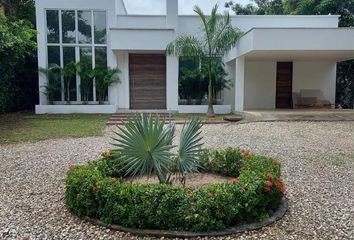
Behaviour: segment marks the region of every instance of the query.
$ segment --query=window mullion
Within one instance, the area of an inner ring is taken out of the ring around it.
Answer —
[[[62,12],[60,9],[58,13],[59,17],[59,36],[60,54],[60,67],[63,68],[64,66],[63,54],[62,37]],[[65,98],[64,95],[64,79],[62,75],[61,78],[61,100],[63,103]]]
[[[77,46],[75,48],[75,60],[77,64],[80,60],[79,54],[79,50],[78,43],[79,45],[78,38],[78,12],[79,11],[75,10],[75,24],[76,42]],[[81,79],[79,75],[80,74],[76,74],[76,92],[77,102],[81,102],[81,88],[80,90]]]
[[[91,31],[92,39],[91,43],[92,53],[92,67],[94,70],[95,66],[95,56],[94,39],[95,39],[94,32],[94,12],[95,11],[91,10]],[[96,81],[94,77],[93,82],[93,101],[96,102]]]

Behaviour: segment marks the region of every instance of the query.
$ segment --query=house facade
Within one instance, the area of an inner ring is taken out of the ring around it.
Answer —
[[[166,15],[132,15],[127,13],[123,0],[36,0],[36,10],[38,38],[38,60],[40,68],[46,68],[54,62],[63,68],[69,62],[88,61],[93,67],[99,65],[120,69],[120,83],[110,85],[104,103],[99,105],[94,81],[85,94],[86,98],[83,102],[82,83],[79,75],[75,80],[70,82],[70,96],[67,100],[63,91],[57,94],[54,101],[48,101],[43,86],[48,85],[48,78],[42,74],[39,76],[40,102],[36,107],[36,113],[112,113],[120,111],[156,110],[186,113],[204,113],[207,109],[207,105],[186,105],[179,95],[179,57],[165,55],[166,45],[182,34],[200,35],[202,25],[199,18],[193,15],[178,15],[178,0],[166,0]],[[327,105],[335,105],[336,69],[337,62],[354,58],[354,29],[338,27],[339,16],[334,15],[318,16],[232,16],[232,24],[242,31],[243,35],[235,46],[223,59],[228,77],[232,82],[232,88],[221,91],[218,102],[214,107],[215,112],[221,114],[250,109],[265,109],[290,108],[320,102]],[[65,81],[62,77],[60,85],[64,88]]]

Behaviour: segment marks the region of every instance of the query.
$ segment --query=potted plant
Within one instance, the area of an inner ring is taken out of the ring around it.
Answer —
[[[82,104],[87,104],[89,100],[90,91],[92,91],[93,87],[92,67],[90,62],[85,60],[78,63],[77,64],[77,71],[80,77],[80,85],[81,97],[81,101],[84,103]]]
[[[109,68],[98,66],[97,65],[90,75],[93,78],[95,78],[95,83],[97,95],[97,99],[99,102],[99,104],[104,104],[106,93],[107,90],[109,86],[115,83],[119,83],[120,81],[118,74],[119,72],[120,74],[120,70],[116,68]]]
[[[60,66],[56,64],[50,64],[48,68],[40,68],[38,71],[46,76],[48,80],[46,85],[40,87],[45,89],[44,94],[45,94],[47,98],[48,104],[52,105],[55,99],[55,96],[59,93],[60,95],[61,89],[61,78],[62,70]]]
[[[62,74],[64,78],[64,90],[65,102],[66,100],[67,104],[70,104],[70,95],[73,90],[72,88],[71,90],[71,82],[76,80],[77,70],[77,63],[76,63],[73,61],[69,62],[71,63],[66,64],[62,70]]]

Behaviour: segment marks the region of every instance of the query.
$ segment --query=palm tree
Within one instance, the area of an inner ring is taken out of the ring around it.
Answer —
[[[206,16],[201,9],[197,6],[194,7],[194,12],[196,12],[203,24],[203,37],[199,38],[191,35],[182,35],[168,45],[166,49],[166,55],[173,55],[181,57],[191,57],[198,58],[206,63],[208,68],[208,109],[207,116],[214,116],[213,103],[213,85],[212,74],[215,63],[229,51],[233,48],[241,35],[241,31],[232,25],[229,14],[226,11],[223,15],[217,14],[218,6],[217,3],[213,8],[210,16]]]

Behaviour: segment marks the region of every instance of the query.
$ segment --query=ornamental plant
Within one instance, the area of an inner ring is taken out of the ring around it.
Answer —
[[[199,153],[210,162],[199,171],[208,172],[215,172],[216,163],[227,167],[218,168],[217,172],[224,176],[229,174],[228,168],[234,169],[239,168],[238,172],[231,176],[228,182],[190,188],[165,184],[135,184],[124,180],[125,172],[116,170],[123,166],[119,151],[105,152],[103,158],[84,165],[71,166],[66,178],[65,202],[68,209],[80,216],[86,216],[100,220],[107,224],[116,224],[130,228],[172,230],[202,232],[222,230],[243,223],[260,221],[270,216],[278,209],[286,187],[280,175],[280,163],[270,158],[253,154],[245,157],[240,149],[234,149],[235,154],[227,157],[213,158],[216,153],[226,156],[225,152],[232,152],[223,148],[218,150],[208,149]],[[210,154],[210,158],[205,157],[206,153]]]
[[[196,172],[200,166],[198,160],[202,144],[201,129],[201,121],[196,118],[192,118],[185,123],[181,131],[179,144],[177,152],[173,152],[174,148],[173,141],[175,134],[175,123],[167,125],[156,116],[145,114],[141,114],[124,125],[124,127],[119,127],[120,132],[115,132],[116,137],[113,137],[113,144],[121,154],[119,157],[122,163],[122,169],[125,173],[125,176],[146,176],[156,175],[160,183],[171,183],[171,176],[174,175],[179,179],[182,184],[185,184],[186,176],[191,173]]]

